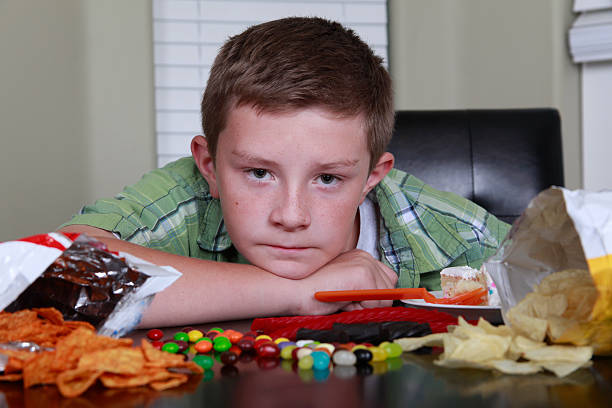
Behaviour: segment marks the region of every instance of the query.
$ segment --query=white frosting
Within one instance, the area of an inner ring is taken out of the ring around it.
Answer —
[[[451,267],[443,269],[440,273],[440,275],[444,275],[452,277],[459,277],[465,279],[475,279],[479,276],[479,271],[472,268],[468,266],[459,266],[455,267]]]

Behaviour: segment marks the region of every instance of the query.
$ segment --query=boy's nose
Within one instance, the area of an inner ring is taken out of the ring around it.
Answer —
[[[278,199],[271,213],[271,222],[284,229],[290,231],[307,228],[310,224],[310,215],[307,208],[307,204],[304,199],[300,194],[292,193],[286,193],[284,196]]]

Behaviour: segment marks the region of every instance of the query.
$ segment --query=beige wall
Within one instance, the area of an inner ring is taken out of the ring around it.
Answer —
[[[124,185],[135,181],[155,164],[155,151],[151,30],[151,5],[149,0],[57,0],[49,1],[27,0],[2,0],[0,4],[0,146],[0,241],[52,230],[65,221],[85,203],[120,191]]]
[[[155,166],[155,149],[153,97],[151,5],[150,0],[1,0],[0,5],[0,120],[0,241],[52,230],[80,208],[83,203],[114,194]],[[571,0],[409,0],[390,0],[390,65],[395,84],[398,109],[496,108],[510,107],[553,106],[560,109],[563,120],[566,184],[573,188],[580,187],[579,76],[577,67],[570,63],[565,44],[567,29],[572,19]]]
[[[559,109],[562,119],[564,163],[566,185],[571,188],[581,188],[580,87],[579,67],[571,63],[566,44],[567,31],[574,17],[571,11],[573,0],[409,0],[389,0],[390,42],[390,70],[394,80],[397,109],[441,109],[555,107]]]

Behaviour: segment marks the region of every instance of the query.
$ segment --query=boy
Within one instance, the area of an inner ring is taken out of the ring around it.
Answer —
[[[227,41],[214,62],[201,105],[204,136],[195,136],[191,144],[192,158],[184,158],[145,175],[142,180],[111,200],[101,200],[85,208],[61,229],[70,232],[85,232],[106,242],[112,250],[122,250],[161,265],[172,265],[184,274],[174,285],[157,295],[143,318],[142,327],[177,325],[251,317],[293,314],[322,314],[365,307],[390,306],[390,301],[324,304],[312,298],[315,291],[420,286],[439,289],[439,270],[449,265],[468,264],[477,268],[495,250],[509,227],[467,200],[431,189],[406,174],[393,170],[393,155],[384,151],[392,133],[394,113],[390,78],[381,61],[351,30],[320,18],[288,18],[254,26]]]

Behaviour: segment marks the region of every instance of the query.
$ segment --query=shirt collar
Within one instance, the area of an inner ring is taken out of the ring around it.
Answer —
[[[202,206],[200,213],[204,215],[200,216],[199,233],[197,240],[199,247],[205,251],[218,252],[224,251],[230,248],[232,244],[231,240],[225,226],[221,206],[219,199],[214,198],[208,193],[198,205]]]

